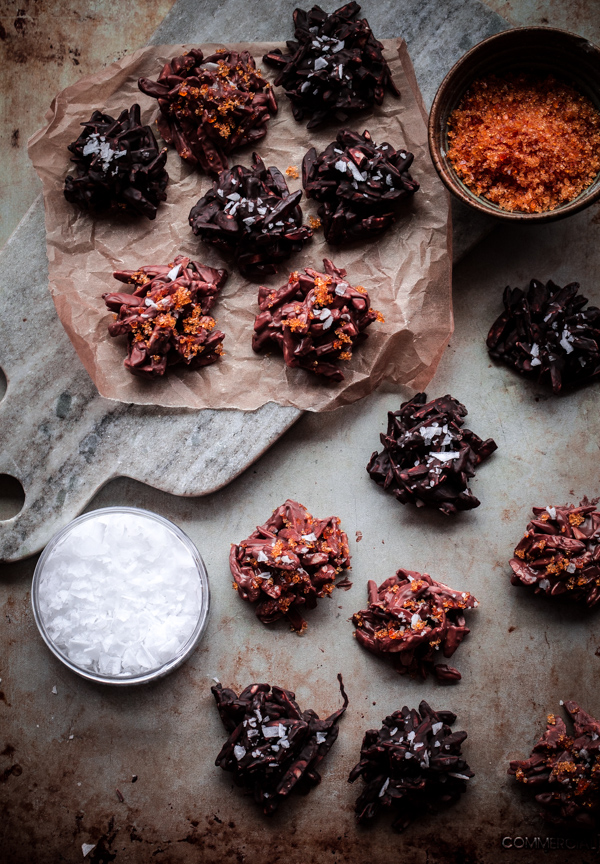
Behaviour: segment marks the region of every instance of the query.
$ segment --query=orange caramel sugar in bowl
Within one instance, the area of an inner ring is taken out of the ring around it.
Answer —
[[[572,200],[591,184],[600,171],[600,114],[591,101],[573,88],[550,75],[543,77],[522,73],[490,76],[474,81],[448,120],[448,159],[462,182],[472,191],[508,211],[537,212],[550,211]]]

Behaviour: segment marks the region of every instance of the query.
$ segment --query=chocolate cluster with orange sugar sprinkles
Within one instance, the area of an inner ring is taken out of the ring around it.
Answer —
[[[329,15],[316,5],[308,11],[296,9],[293,15],[296,41],[286,42],[289,53],[283,54],[279,48],[263,56],[263,61],[279,70],[275,84],[284,88],[296,120],[301,121],[308,117],[307,129],[314,128],[333,116],[343,122],[352,115],[382,104],[386,89],[396,96],[400,95],[393,81],[390,69],[383,55],[383,46],[374,36],[367,20],[356,18],[361,8],[357,2],[350,2]]]
[[[171,264],[144,266],[135,271],[128,270],[114,271],[114,278],[124,283],[136,286],[133,293],[107,293],[102,296],[106,305],[114,314],[114,319],[107,328],[111,336],[127,335],[128,353],[123,365],[134,375],[151,378],[163,376],[169,366],[182,365],[192,368],[207,366],[217,361],[223,352],[222,345],[225,334],[215,328],[217,322],[208,314],[228,276],[226,270],[212,268],[178,255]]]
[[[337,576],[351,565],[347,534],[341,530],[339,518],[333,516],[320,519],[312,517],[303,505],[290,499],[277,508],[266,522],[258,527],[247,539],[232,545],[229,560],[235,588],[242,599],[256,604],[256,615],[265,625],[286,617],[294,630],[301,634],[307,625],[300,612],[316,608],[318,599],[330,595],[335,587],[349,588],[351,584],[346,578],[334,583]]]
[[[593,306],[586,308],[588,299],[579,293],[579,283],[573,282],[561,287],[549,280],[546,284],[533,278],[527,290],[506,287],[503,294],[504,311],[491,326],[486,343],[491,357],[512,367],[525,376],[535,378],[541,383],[551,385],[554,393],[596,380],[600,375],[600,309]]]
[[[595,505],[585,500],[580,505],[533,507],[534,518],[528,523],[525,535],[517,545],[510,563],[512,571],[511,582],[515,585],[524,585],[534,589],[535,593],[572,600],[584,603],[589,607],[595,606],[600,600],[600,514]]]
[[[355,803],[356,820],[362,823],[370,821],[386,808],[395,816],[391,827],[402,832],[412,823],[457,801],[467,788],[467,783],[474,775],[462,755],[461,745],[468,735],[465,731],[453,732],[451,728],[457,716],[449,711],[433,709],[423,700],[417,710],[405,707],[385,718],[380,729],[366,731],[361,747],[360,760],[350,773],[349,781],[353,782],[361,775],[366,785]]]
[[[166,63],[157,81],[141,77],[137,83],[142,92],[158,100],[160,113],[156,122],[160,133],[166,142],[174,145],[181,158],[206,173],[215,175],[228,167],[227,155],[248,144],[254,144],[266,135],[268,119],[277,111],[277,103],[270,84],[262,76],[249,52],[239,52],[223,49],[206,57],[200,49],[194,48],[184,55],[178,56]]]
[[[536,800],[542,807],[541,814],[547,822],[568,828],[597,830],[600,826],[600,723],[573,701],[560,702],[575,727],[571,734],[561,717],[549,713],[545,732],[534,747],[529,760],[511,760],[508,773],[515,776],[517,781],[531,788]]]
[[[284,177],[275,166],[266,168],[261,158],[254,152],[250,169],[238,165],[220,173],[212,186],[190,211],[189,220],[193,233],[208,244],[215,246],[225,253],[233,253],[241,274],[250,279],[258,279],[277,272],[279,263],[302,249],[303,245],[312,238],[313,232],[311,228],[302,224],[302,211],[299,204],[303,191],[290,192]]]
[[[215,762],[217,766],[233,774],[234,782],[251,794],[267,816],[273,814],[281,803],[294,791],[306,794],[322,780],[317,768],[339,736],[338,722],[349,704],[341,674],[337,674],[344,706],[322,721],[312,709],[302,711],[295,700],[295,693],[280,687],[266,684],[253,684],[243,690],[238,697],[232,689],[226,689],[219,683],[211,688],[222,722],[230,734]]]
[[[382,451],[373,453],[366,469],[374,481],[403,504],[411,502],[418,507],[433,507],[448,515],[475,508],[481,503],[469,489],[468,480],[475,475],[475,468],[498,448],[491,437],[484,441],[463,425],[467,410],[459,401],[449,395],[428,401],[425,393],[418,393],[410,400],[402,404],[399,411],[388,413],[387,433],[381,435]]]
[[[277,347],[282,352],[286,366],[302,368],[334,382],[344,380],[344,374],[337,362],[351,360],[354,348],[367,338],[366,329],[375,321],[384,322],[383,316],[371,307],[368,292],[361,286],[352,287],[346,279],[346,270],[337,267],[328,259],[323,259],[325,273],[306,267],[303,273],[294,271],[284,285],[276,291],[262,285],[259,291],[260,314],[255,319],[252,347],[257,353]]]
[[[459,681],[461,676],[458,670],[443,663],[436,664],[436,659],[451,657],[470,630],[465,625],[464,611],[478,606],[478,601],[468,592],[458,592],[431,578],[428,574],[399,569],[395,575],[385,580],[379,587],[370,579],[367,586],[368,608],[353,614],[352,620],[356,628],[354,635],[359,644],[376,655],[389,658],[398,673],[425,678],[431,671],[441,683]]]

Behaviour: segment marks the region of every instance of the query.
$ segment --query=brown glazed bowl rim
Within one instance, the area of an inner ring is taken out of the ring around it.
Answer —
[[[476,45],[460,58],[443,80],[432,103],[428,125],[428,140],[431,158],[442,181],[449,191],[468,206],[488,215],[509,221],[539,223],[557,220],[581,211],[600,198],[600,172],[591,184],[575,198],[552,210],[533,213],[521,211],[508,211],[472,192],[459,178],[446,156],[447,146],[447,119],[474,80],[495,72],[530,70],[553,73],[559,80],[565,80],[589,98],[600,112],[600,48],[582,37],[569,31],[548,27],[521,27],[504,31],[487,38]],[[563,52],[558,62],[546,61],[545,57],[532,60],[532,50],[543,50],[544,42],[548,48],[560,48]],[[568,62],[570,54],[577,63]],[[520,51],[527,55],[520,61]]]

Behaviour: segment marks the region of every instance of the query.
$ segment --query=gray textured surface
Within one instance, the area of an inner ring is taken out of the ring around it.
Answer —
[[[0,522],[0,560],[16,560],[38,551],[56,530],[78,514],[102,485],[119,474],[134,477],[162,490],[182,495],[203,495],[227,483],[247,467],[300,416],[300,411],[271,404],[253,413],[169,411],[113,403],[98,396],[57,319],[48,293],[42,202],[38,198],[0,255],[2,318],[0,322],[0,364],[10,383],[0,407],[0,471],[15,477],[23,484],[26,496],[24,507],[16,517]],[[468,47],[504,26],[503,21],[476,0],[440,4],[435,0],[422,3],[410,0],[399,17],[394,3],[364,2],[362,10],[380,38],[405,34],[426,103],[430,102],[442,76]],[[153,43],[283,39],[291,36],[291,16],[295,3],[282,0],[265,15],[265,5],[231,0],[223,4],[210,0],[199,5],[195,0],[178,0],[152,39]],[[460,214],[455,223],[455,261],[491,227],[468,214],[466,221]],[[22,284],[30,286],[23,302]]]

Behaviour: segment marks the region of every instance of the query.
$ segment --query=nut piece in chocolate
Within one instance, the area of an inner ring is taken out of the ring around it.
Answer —
[[[294,692],[266,684],[252,684],[238,695],[232,689],[224,689],[220,683],[211,688],[221,718],[226,729],[230,733],[214,764],[232,773],[234,782],[248,791],[267,816],[273,813],[293,790],[305,794],[322,780],[316,768],[327,754],[337,738],[339,730],[337,725],[349,702],[343,686],[342,677],[337,674],[344,706],[322,721],[313,710],[301,711],[295,700]]]
[[[412,399],[402,404],[398,412],[389,412],[387,433],[380,435],[384,450],[372,454],[367,470],[372,479],[404,504],[411,502],[418,507],[433,507],[448,515],[477,507],[480,503],[468,487],[468,479],[474,476],[476,467],[498,448],[492,438],[484,441],[463,425],[463,419],[468,413],[465,406],[449,395],[427,402],[426,393],[419,393]]]
[[[390,808],[395,816],[392,826],[400,832],[427,813],[434,813],[444,806],[454,803],[467,788],[467,782],[475,775],[462,757],[461,744],[467,737],[466,731],[454,732],[450,728],[456,720],[456,715],[449,711],[435,711],[423,700],[418,710],[405,708],[386,717],[380,730],[368,730],[363,739],[360,762],[354,767],[348,779],[352,782],[361,776],[366,784],[355,805],[357,822],[369,822],[384,808]]]
[[[81,124],[84,130],[76,141],[67,146],[72,154],[77,176],[68,175],[65,180],[64,194],[67,201],[78,205],[95,216],[101,215],[113,209],[144,215],[151,220],[155,219],[159,203],[166,200],[166,187],[169,179],[165,167],[167,156],[166,148],[159,150],[155,137],[150,127],[141,125],[139,105],[135,104],[128,110],[124,110],[116,119],[97,110],[93,112],[89,121]]]
[[[287,283],[277,290],[262,286],[259,290],[259,306],[261,311],[255,320],[252,347],[255,352],[270,350],[275,346],[281,350],[287,366],[302,368],[335,382],[343,380],[344,374],[337,364],[338,360],[349,361],[355,347],[367,338],[366,329],[375,321],[383,322],[382,314],[371,308],[369,296],[362,286],[352,287],[346,280],[346,270],[337,268],[329,259],[323,259],[325,273],[307,267],[302,274],[295,270],[290,276]]]
[[[221,173],[211,188],[190,211],[189,221],[195,235],[225,252],[232,252],[242,275],[252,279],[277,272],[277,264],[299,250],[313,235],[311,228],[302,225],[302,213],[299,203],[302,196],[301,189],[290,194],[285,178],[276,167],[266,168],[258,154],[254,153],[251,170],[239,165]]]
[[[458,670],[445,664],[435,664],[441,653],[446,659],[452,656],[469,631],[465,624],[464,610],[478,607],[478,602],[469,592],[458,592],[431,578],[428,574],[399,569],[395,576],[389,578],[378,588],[373,580],[368,581],[368,608],[353,615],[352,620],[356,628],[355,637],[362,646],[379,656],[388,656],[398,673],[425,678],[432,671],[440,682],[453,682],[460,680],[461,676]]]
[[[294,12],[295,41],[287,41],[288,53],[283,55],[279,48],[263,56],[264,62],[280,70],[274,85],[284,87],[296,121],[308,118],[307,129],[315,128],[324,121],[333,117],[342,122],[350,116],[382,104],[386,88],[396,96],[400,95],[392,79],[389,67],[383,56],[383,45],[376,40],[366,19],[356,19],[361,7],[355,2],[350,2],[329,15],[316,5],[309,12],[297,8]]]
[[[228,167],[227,155],[245,145],[255,143],[266,135],[267,123],[272,113],[276,113],[277,105],[271,86],[261,75],[250,53],[223,49],[205,58],[201,49],[191,49],[187,54],[175,57],[165,65],[157,81],[140,77],[138,84],[142,92],[158,100],[160,111],[156,124],[164,140],[175,147],[182,159],[206,173],[215,175]]]
[[[515,556],[510,562],[512,584],[529,586],[534,589],[535,593],[583,602],[590,608],[596,605],[600,599],[600,513],[595,506],[585,499],[580,505],[533,507],[534,519],[529,522],[524,536],[513,551]]]
[[[133,374],[148,378],[163,376],[168,366],[183,364],[191,368],[197,368],[214,363],[222,353],[223,332],[215,329],[215,320],[208,314],[227,278],[227,271],[212,268],[178,255],[171,264],[146,266],[134,271],[114,271],[114,278],[124,283],[137,286],[133,293],[109,293],[102,295],[106,305],[115,315],[108,329],[110,336],[128,335],[128,353],[123,365]]]
[[[313,518],[303,505],[289,499],[274,511],[266,523],[260,526],[245,540],[231,547],[230,566],[235,588],[241,598],[257,605],[255,614],[266,625],[285,616],[295,631],[302,633],[307,625],[300,610],[316,608],[318,599],[331,594],[338,574],[351,566],[347,535],[340,528],[340,520],[336,516],[320,519]],[[348,580],[341,580],[336,587],[348,587]]]
[[[579,293],[579,283],[573,281],[562,288],[550,281],[545,284],[533,278],[527,291],[506,287],[503,296],[505,311],[492,325],[486,343],[491,357],[513,367],[523,375],[536,378],[541,384],[549,384],[556,395],[562,390],[590,382],[600,377],[600,309],[592,306],[585,309],[588,299]]]
[[[419,190],[419,184],[410,176],[409,169],[415,157],[404,150],[396,151],[389,143],[375,144],[366,130],[361,135],[348,129],[339,131],[336,139],[319,155],[313,147],[305,154],[302,167],[303,184],[307,197],[321,202],[317,212],[322,222],[325,239],[331,244],[338,244],[375,236],[385,231],[394,222],[399,203]]]
[[[600,825],[600,723],[573,701],[560,702],[573,723],[574,731],[569,733],[563,719],[552,714],[547,715],[547,729],[534,747],[529,759],[511,761],[508,773],[515,776],[518,781],[532,788],[536,801],[543,806],[541,813],[547,822],[570,828],[597,829]]]

